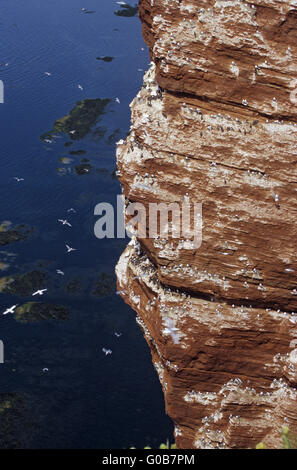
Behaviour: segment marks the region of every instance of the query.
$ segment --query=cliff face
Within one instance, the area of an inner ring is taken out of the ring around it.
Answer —
[[[270,447],[280,447],[280,430],[285,423],[297,435],[297,326],[297,259],[296,255],[297,119],[297,0],[257,0],[253,2],[227,0],[140,0],[140,15],[145,39],[150,48],[152,63],[144,78],[144,86],[131,104],[132,124],[130,136],[118,144],[118,169],[126,202],[140,202],[146,206],[152,202],[181,203],[190,196],[192,203],[203,203],[203,242],[198,250],[187,240],[144,238],[131,241],[117,265],[118,284],[124,298],[136,311],[163,388],[167,412],[174,422],[176,442],[179,448],[238,448],[253,447],[262,440]]]

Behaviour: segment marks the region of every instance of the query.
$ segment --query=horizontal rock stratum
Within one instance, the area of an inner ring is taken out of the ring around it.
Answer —
[[[137,320],[151,349],[153,361],[163,388],[167,413],[175,423],[175,437],[178,448],[253,448],[261,440],[270,448],[280,447],[281,426],[286,425],[297,435],[297,260],[296,252],[297,238],[297,145],[297,0],[257,0],[253,2],[229,0],[139,0],[144,37],[150,49],[152,64],[144,78],[143,86],[131,105],[133,126],[127,140],[119,142],[117,151],[118,171],[126,202],[181,204],[188,198],[194,203],[202,203],[203,241],[197,250],[185,239],[138,238],[132,240],[121,257],[117,267],[118,285],[124,299],[137,313]]]

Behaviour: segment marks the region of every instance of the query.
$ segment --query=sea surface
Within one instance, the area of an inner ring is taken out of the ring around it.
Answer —
[[[135,314],[116,293],[114,267],[127,242],[123,239],[97,239],[94,234],[94,206],[100,202],[116,203],[116,196],[122,192],[116,176],[115,143],[129,133],[130,121],[129,104],[141,86],[144,71],[148,68],[149,56],[141,34],[141,25],[134,8],[125,8],[111,0],[0,0],[0,78],[4,84],[4,104],[0,104],[1,165],[0,170],[0,338],[4,343],[5,363],[0,365],[0,448],[40,448],[91,449],[157,446],[168,438],[172,441],[172,425],[165,413],[163,397],[157,375],[152,366],[150,352],[135,319]],[[11,305],[17,305],[14,313],[2,314]],[[41,295],[31,296],[37,289],[48,289]],[[66,244],[76,249],[68,254]],[[112,354],[105,355],[103,348],[112,350]],[[71,226],[62,224],[59,219],[68,221]]]

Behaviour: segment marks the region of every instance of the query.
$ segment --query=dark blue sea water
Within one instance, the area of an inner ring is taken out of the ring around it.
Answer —
[[[138,17],[117,16],[114,12],[122,8],[111,0],[49,0],[0,0],[0,77],[5,87],[5,103],[0,105],[1,162],[0,173],[0,222],[7,221],[13,226],[22,224],[35,229],[26,240],[0,246],[0,278],[36,271],[45,276],[44,285],[48,290],[41,298],[30,294],[0,293],[0,312],[14,304],[22,305],[32,300],[66,307],[69,311],[68,318],[21,322],[12,314],[0,315],[0,336],[5,348],[5,363],[0,366],[0,447],[39,448],[126,448],[130,446],[143,447],[149,443],[153,446],[173,436],[171,424],[165,413],[160,384],[151,363],[150,352],[135,321],[135,314],[116,294],[114,268],[127,240],[97,240],[94,235],[94,206],[103,201],[114,203],[121,190],[115,175],[115,142],[128,134],[130,123],[129,104],[141,86],[143,70],[148,67],[149,57],[141,35],[141,26]],[[69,113],[81,99],[111,99],[104,111],[83,138],[63,132],[53,134],[50,144],[39,138],[52,129],[55,121]],[[57,220],[67,218],[73,227],[64,226]],[[65,243],[78,250],[67,255]],[[104,347],[112,350],[112,354],[107,356],[101,351]],[[108,61],[95,59],[103,56],[114,57]],[[99,296],[93,292],[97,280],[99,288]],[[56,269],[64,270],[65,276],[57,274]],[[13,177],[22,177],[24,181],[17,182]],[[123,334],[116,338],[115,331]],[[73,207],[76,212],[66,212]]]

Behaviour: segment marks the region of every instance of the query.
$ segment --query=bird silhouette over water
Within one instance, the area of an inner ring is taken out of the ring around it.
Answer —
[[[62,223],[62,225],[66,225],[70,227],[72,227],[72,225],[65,219],[66,220],[61,219],[57,219],[59,220],[57,221]]]
[[[11,313],[15,313],[14,311],[18,305],[19,304],[15,305],[14,305],[6,309],[3,313],[3,315],[5,315]]]
[[[71,247],[70,246],[66,244],[67,252],[68,253],[73,252],[71,251],[76,251],[76,249]]]
[[[49,289],[44,288],[46,289],[42,289],[38,290],[32,294],[32,296],[41,295],[42,295]]]
[[[110,349],[102,348],[102,350],[106,356],[109,355],[111,355],[112,354],[112,350]]]

